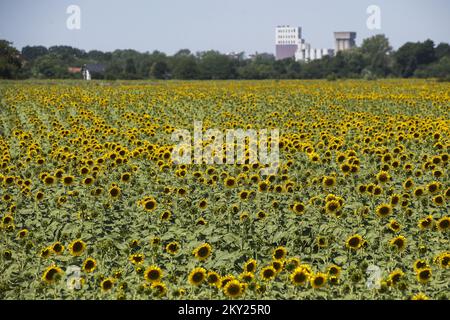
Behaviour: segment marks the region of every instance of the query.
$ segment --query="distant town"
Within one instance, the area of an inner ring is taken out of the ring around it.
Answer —
[[[306,39],[302,38],[302,27],[291,27],[288,25],[282,25],[275,28],[275,60],[292,59],[296,61],[307,62],[314,60],[321,59],[325,56],[333,57],[335,53],[348,50],[354,48],[356,45],[356,32],[334,32],[335,45],[335,49],[319,48],[313,48],[310,43],[306,42]],[[84,80],[91,80],[91,73],[95,73],[104,72],[104,65],[90,64],[79,67],[69,67],[69,71],[73,73],[81,73]],[[230,57],[234,58],[245,57],[245,54],[232,52],[227,54]],[[257,53],[248,55],[253,60],[258,54]]]
[[[355,47],[356,32],[334,32],[335,44],[334,50],[326,48],[313,48],[310,43],[306,42],[306,39],[302,38],[302,27],[291,27],[287,25],[276,26],[275,35],[275,54],[276,60],[280,60],[288,58],[292,58],[296,61],[301,61],[308,62],[314,60],[323,58],[325,56],[334,56],[335,52],[345,51]]]
[[[389,77],[402,77],[437,78],[441,80],[450,80],[450,45],[446,43],[435,44],[431,39],[421,42],[407,42],[397,50],[393,50],[386,35],[380,34],[362,40],[360,47],[356,46],[356,31],[334,31],[334,48],[317,48],[302,36],[302,28],[285,25],[275,26],[275,54],[256,52],[248,55],[244,52],[236,52],[222,53],[215,50],[192,52],[188,49],[181,49],[171,56],[157,50],[142,53],[132,49],[104,52],[97,50],[88,51],[64,45],[48,46],[25,46],[20,51],[13,47],[13,43],[0,39],[0,78],[25,79],[31,78],[44,79],[50,78],[85,79],[127,80],[154,79],[167,80],[171,79],[202,80],[229,79],[339,79],[358,78],[373,79]]]

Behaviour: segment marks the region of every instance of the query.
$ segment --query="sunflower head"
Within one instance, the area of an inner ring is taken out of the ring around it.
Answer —
[[[446,268],[450,267],[450,252],[446,252],[439,254],[435,259],[435,263],[439,264],[440,267],[445,269]]]
[[[64,185],[69,186],[73,184],[74,182],[74,177],[72,176],[68,175],[63,177],[62,176],[62,181]]]
[[[411,300],[429,300],[429,297],[427,296],[423,293],[418,293],[414,295],[411,298]]]
[[[82,270],[87,273],[91,273],[92,272],[96,269],[97,265],[97,264],[96,260],[90,257],[83,262]]]
[[[427,216],[427,217],[420,219],[418,223],[418,226],[420,230],[424,230],[429,229],[433,226],[434,220],[432,216]]]
[[[100,284],[100,287],[103,292],[107,292],[111,290],[113,288],[114,284],[114,279],[110,278],[105,278],[107,279],[102,280]]]
[[[48,175],[44,178],[44,184],[48,186],[52,185],[54,184],[56,179],[55,178],[55,177]]]
[[[121,192],[120,188],[118,186],[114,186],[109,189],[109,193],[112,199],[113,198],[118,198],[120,196]]]
[[[230,282],[229,280],[223,288],[223,291],[226,296],[230,298],[236,298],[240,297],[243,293],[243,287],[241,283],[237,280],[231,280]]]
[[[450,217],[448,216],[444,216],[436,222],[437,227],[439,231],[448,231],[450,228]]]
[[[152,282],[150,287],[153,291],[153,294],[156,296],[160,297],[165,296],[167,292],[167,288],[165,284],[162,282]]]
[[[41,250],[39,256],[40,254],[40,257],[44,258],[48,258],[53,252],[51,247],[46,247]]]
[[[166,251],[170,254],[174,255],[178,252],[180,248],[180,244],[178,242],[174,241],[166,245]]]
[[[273,260],[271,264],[272,264],[272,266],[276,271],[278,273],[282,271],[284,266],[284,261],[282,260]]]
[[[65,249],[63,245],[62,246],[61,242],[55,242],[51,247],[51,248],[53,252],[53,253],[57,254],[61,254],[64,250]]]
[[[205,243],[201,245],[193,250],[193,253],[196,258],[201,261],[203,261],[205,260],[211,255],[212,249],[211,245],[207,243]]]
[[[276,270],[272,265],[264,267],[261,271],[260,274],[261,279],[265,281],[269,281],[275,278],[277,271]]]
[[[322,287],[326,284],[327,280],[327,275],[323,273],[318,273],[314,275],[311,275],[310,278],[310,283],[313,288],[317,289]]]
[[[377,174],[376,179],[377,177],[377,181],[381,182],[379,183],[384,183],[388,182],[391,178],[388,172],[386,171],[381,171]]]
[[[244,265],[244,271],[247,272],[254,273],[256,270],[257,263],[256,260],[252,259],[249,259]]]
[[[190,284],[194,286],[198,286],[205,280],[206,276],[206,271],[205,269],[201,267],[197,267],[191,271],[188,277],[188,280]]]
[[[70,242],[69,248],[70,254],[73,256],[78,256],[82,255],[86,248],[86,244],[83,240],[79,239],[76,239],[78,240],[74,240],[71,244]]]
[[[425,194],[425,190],[421,187],[417,187],[416,190],[415,188],[413,193],[415,197],[421,197]]]
[[[422,269],[421,269],[417,271],[417,280],[421,283],[426,283],[430,280],[432,276],[432,272],[431,268],[427,267]]]
[[[391,232],[396,232],[400,231],[401,227],[401,226],[398,221],[394,220],[391,220],[388,225],[389,230],[393,231]]]
[[[272,256],[274,260],[281,260],[285,258],[287,254],[287,251],[285,247],[280,246],[276,248],[275,248]]]
[[[129,258],[129,260],[132,264],[136,265],[140,265],[144,262],[144,258],[145,258],[144,254],[140,253],[134,253],[136,254],[132,254]]]
[[[131,173],[127,172],[126,172],[122,174],[121,177],[121,181],[124,182],[129,182],[131,178]]]
[[[153,211],[156,207],[156,200],[153,198],[146,198],[142,203],[143,206],[145,210],[149,212]]]
[[[426,261],[421,259],[419,259],[415,261],[413,265],[414,269],[415,270],[417,271],[422,269],[428,267],[428,265]]]
[[[257,220],[262,220],[266,218],[267,217],[267,213],[266,212],[261,210],[262,211],[258,211],[258,213],[256,215]]]
[[[363,238],[358,234],[357,234],[350,236],[346,241],[346,247],[350,249],[356,250],[362,247],[363,243]]]
[[[426,189],[428,193],[433,194],[439,191],[441,188],[442,187],[440,183],[435,181],[434,181],[427,184]]]
[[[331,188],[335,186],[336,184],[336,179],[334,177],[330,176],[327,176],[322,179],[322,183],[323,187],[327,188]]]
[[[432,198],[433,203],[438,206],[443,206],[445,204],[445,200],[443,196],[441,195],[437,195]]]
[[[291,282],[295,285],[297,286],[306,284],[308,281],[310,277],[310,273],[305,269],[301,267],[298,267],[291,273],[290,278]]]
[[[220,286],[221,280],[220,282],[221,277],[220,276],[217,272],[211,271],[210,270],[207,274],[206,279],[207,283],[212,286]]]
[[[155,282],[159,282],[161,279],[163,274],[161,269],[157,266],[153,265],[149,267],[144,271],[144,279],[148,282],[152,283]]]
[[[405,249],[407,242],[405,237],[400,235],[390,240],[390,245],[396,249],[401,251]]]
[[[203,210],[204,209],[207,207],[207,203],[208,204],[206,199],[201,199],[203,200],[200,200],[198,204],[199,208]]]
[[[325,207],[326,212],[330,214],[334,214],[339,210],[341,206],[339,201],[337,200],[331,200],[326,202]]]
[[[56,282],[60,280],[63,273],[62,269],[54,265],[51,265],[45,270],[43,274],[42,279],[45,283],[51,284]]]
[[[392,285],[395,285],[399,283],[401,279],[404,276],[404,272],[402,270],[398,269],[393,271],[389,274],[389,280],[391,281]]]
[[[24,229],[20,230],[17,234],[17,238],[22,239],[26,238],[28,236],[29,232],[27,229]]]
[[[247,283],[251,282],[254,278],[254,274],[250,272],[244,272],[240,274],[239,278],[243,281]]]
[[[333,264],[331,265],[327,268],[327,274],[331,276],[339,276],[341,272],[341,268],[338,266]]]
[[[389,216],[392,212],[392,206],[389,204],[380,204],[376,209],[376,213],[378,217],[383,218]]]
[[[233,177],[227,177],[224,181],[224,183],[227,188],[231,188],[236,186],[236,179]]]
[[[163,221],[170,221],[172,216],[172,215],[171,211],[167,210],[162,213],[161,212],[160,219]]]
[[[299,215],[304,213],[305,209],[305,207],[304,203],[300,202],[295,202],[292,206],[292,210],[297,214]]]
[[[412,188],[414,184],[413,180],[410,178],[408,178],[408,179],[404,181],[403,186],[405,190],[408,190]]]

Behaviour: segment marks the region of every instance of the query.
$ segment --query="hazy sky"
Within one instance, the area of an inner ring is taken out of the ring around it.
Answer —
[[[140,51],[152,51],[156,49],[171,54],[182,48],[188,48],[194,51],[213,49],[223,52],[237,51],[256,52],[274,52],[274,27],[280,25],[302,26],[303,36],[315,48],[334,48],[333,31],[357,31],[357,45],[365,38],[378,33],[386,34],[395,48],[408,41],[422,41],[430,37],[435,43],[450,42],[450,0],[307,0],[129,0],[125,1],[113,0],[0,0],[0,39],[8,39],[19,49],[26,45],[42,45],[49,46],[58,44],[71,45],[85,50],[98,49],[106,51],[131,48]],[[65,11],[70,4],[78,5],[81,10],[81,30],[69,30],[66,26],[66,21],[69,16]],[[368,5],[379,5],[381,12],[381,30],[369,30],[366,25]]]

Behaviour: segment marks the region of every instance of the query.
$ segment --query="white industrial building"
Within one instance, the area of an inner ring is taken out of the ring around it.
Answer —
[[[298,61],[304,61],[306,62],[314,60],[323,58],[325,56],[333,56],[334,54],[334,50],[330,49],[322,48],[323,49],[317,48],[311,48],[311,45],[308,43],[304,43],[304,42],[299,45],[299,47],[295,54],[295,60]]]
[[[302,38],[302,27],[292,27],[288,25],[276,26],[275,33],[276,59],[280,60],[288,58],[293,58],[297,61],[304,61],[306,62],[322,58],[325,56],[333,56],[335,52],[333,49],[321,48],[314,48]],[[344,50],[354,45],[354,41],[355,33],[348,34],[336,33],[339,37],[349,37],[352,39],[349,43],[345,43],[345,47],[343,48],[336,46],[338,50]]]
[[[355,47],[356,45],[355,41],[356,37],[356,32],[334,32],[335,42],[335,48],[336,52],[349,50],[350,49]]]

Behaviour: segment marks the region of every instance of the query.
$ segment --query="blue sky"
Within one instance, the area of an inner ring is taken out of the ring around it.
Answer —
[[[378,33],[386,34],[395,48],[408,41],[421,41],[430,38],[436,42],[450,42],[450,0],[343,0],[339,1],[325,0],[149,0],[130,0],[126,1],[112,0],[0,0],[0,39],[6,39],[13,42],[19,49],[24,46],[41,44],[47,46],[61,44],[74,46],[85,50],[98,49],[106,51],[131,48],[140,51],[152,51],[156,49],[171,54],[182,48],[188,48],[194,51],[213,49],[223,52],[237,51],[256,52],[274,52],[274,29],[276,25],[286,24],[303,27],[303,36],[313,47],[324,48],[334,48],[333,31],[357,31],[357,45],[365,38]],[[66,26],[67,14],[66,9],[71,4],[78,5],[81,10],[81,30],[69,30]],[[381,30],[369,30],[366,26],[367,15],[366,10],[369,5],[378,5],[381,10]]]

